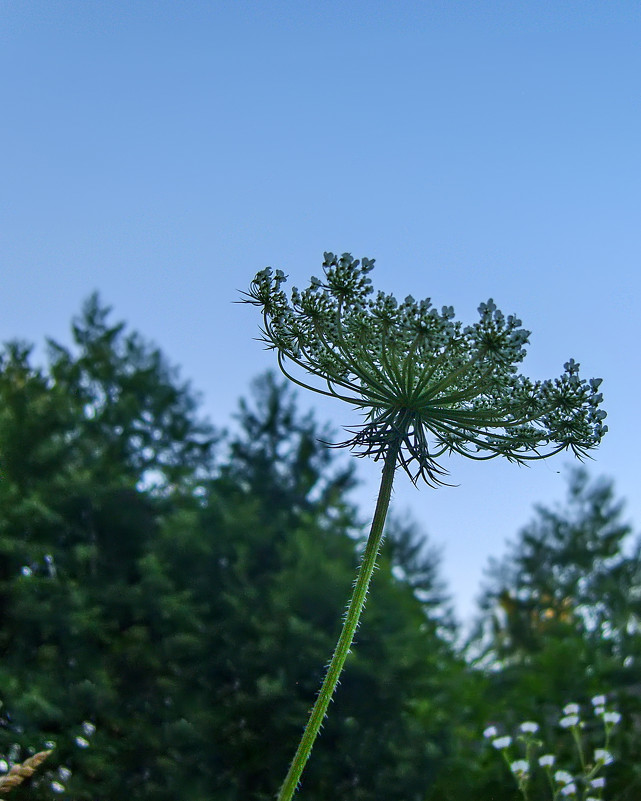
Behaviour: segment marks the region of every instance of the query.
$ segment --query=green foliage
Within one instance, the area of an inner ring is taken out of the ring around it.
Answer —
[[[1,702],[0,751],[11,763],[26,758],[30,748],[56,747],[45,768],[14,796],[49,799],[56,781],[77,801],[99,797],[220,799],[271,798],[286,766],[336,631],[361,545],[361,527],[347,496],[354,477],[319,440],[329,437],[310,416],[300,417],[292,397],[269,376],[254,386],[254,401],[240,404],[238,434],[227,442],[227,455],[213,463],[214,430],[198,417],[196,400],[159,352],[108,319],[108,311],[93,297],[74,326],[75,350],[51,343],[48,369],[33,367],[26,346],[7,345],[0,361],[0,689]],[[367,624],[337,700],[340,710],[326,726],[315,763],[305,781],[312,797],[418,799],[436,775],[451,738],[451,671],[462,669],[449,644],[446,604],[435,567],[423,565],[407,531],[392,537],[377,576],[380,596],[367,608]]]
[[[108,318],[108,311],[93,297],[75,324],[72,349],[51,343],[47,368],[34,367],[29,346],[11,342],[0,354],[0,757],[14,764],[55,742],[55,750],[31,779],[13,790],[11,798],[52,799],[55,781],[76,801],[105,798],[229,801],[271,798],[286,768],[336,635],[364,538],[359,516],[348,497],[355,480],[351,468],[318,442],[332,435],[298,410],[293,396],[270,375],[258,380],[239,409],[235,434],[224,441],[200,416],[196,399],[159,351]],[[602,691],[624,716],[611,739],[617,761],[607,768],[607,798],[631,801],[639,796],[640,557],[611,486],[574,473],[567,502],[561,509],[542,508],[506,557],[494,566],[483,602],[483,620],[471,649],[477,659],[473,670],[455,653],[456,632],[435,554],[411,524],[391,518],[362,627],[302,786],[309,798],[365,801],[385,799],[510,801],[516,797],[514,780],[480,734],[491,722],[513,729],[524,720],[538,719],[545,741],[562,749],[557,710],[569,701],[587,702]]]
[[[0,359],[0,682],[5,726],[0,732],[1,749],[15,760],[36,734],[42,745],[56,743],[56,759],[63,774],[40,773],[36,797],[50,797],[49,783],[64,777],[76,799],[111,796],[127,788],[135,798],[135,787],[152,786],[156,769],[158,786],[164,786],[164,777],[153,761],[171,746],[167,717],[158,701],[158,687],[174,674],[176,659],[165,634],[194,631],[189,609],[181,604],[188,589],[175,587],[152,556],[161,516],[170,514],[169,493],[180,498],[212,473],[213,429],[195,417],[195,401],[186,386],[181,386],[159,352],[134,335],[124,336],[122,325],[108,326],[106,311],[94,296],[73,326],[76,354],[51,342],[49,370],[31,367],[29,347],[8,344]]]

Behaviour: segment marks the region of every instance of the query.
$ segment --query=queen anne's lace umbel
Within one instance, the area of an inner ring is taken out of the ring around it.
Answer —
[[[324,254],[324,280],[313,277],[307,290],[292,289],[290,299],[281,288],[287,278],[281,270],[262,269],[253,280],[245,300],[263,309],[262,341],[277,352],[279,367],[291,381],[317,392],[345,400],[365,414],[363,425],[348,430],[352,437],[339,445],[353,448],[357,454],[383,458],[392,444],[400,446],[399,460],[414,482],[421,478],[431,484],[441,483],[446,471],[438,461],[444,454],[457,453],[477,460],[503,456],[518,463],[545,458],[568,448],[580,458],[599,443],[606,430],[599,379],[580,379],[578,364],[570,358],[559,378],[536,382],[518,373],[516,365],[523,360],[530,333],[513,314],[506,317],[491,300],[479,306],[480,319],[468,327],[455,320],[453,307],[433,308],[430,299],[418,301],[409,296],[400,304],[392,294],[375,293],[368,276],[374,265],[374,259],[355,260],[348,252],[339,257],[330,252]]]

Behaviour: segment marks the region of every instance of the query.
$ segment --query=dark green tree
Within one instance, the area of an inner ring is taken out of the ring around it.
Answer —
[[[74,351],[50,342],[48,369],[32,367],[29,348],[13,342],[0,355],[0,688],[4,725],[0,730],[0,751],[17,760],[28,746],[38,748],[55,741],[56,753],[48,762],[63,768],[62,773],[40,772],[34,783],[49,798],[51,780],[68,787],[74,798],[115,797],[124,792],[132,798],[172,782],[158,756],[167,752],[180,715],[161,701],[168,694],[161,689],[191,655],[172,646],[172,636],[193,631],[186,588],[174,587],[153,553],[162,518],[170,516],[178,498],[189,497],[212,470],[213,429],[196,416],[196,400],[158,351],[133,334],[126,334],[122,324],[109,325],[107,309],[93,296],[73,325]],[[172,769],[178,777],[183,769],[177,761]]]
[[[53,781],[77,801],[93,798],[232,800],[271,797],[299,734],[300,722],[321,677],[323,660],[332,642],[362,544],[362,526],[348,495],[354,476],[321,441],[330,437],[312,418],[298,413],[293,396],[269,376],[256,383],[252,401],[241,403],[237,431],[214,464],[215,431],[200,417],[196,399],[158,350],[110,319],[108,311],[94,296],[74,323],[74,347],[50,343],[48,367],[34,367],[28,346],[7,344],[0,356],[0,752],[12,762],[55,742],[55,751],[32,781],[14,791],[16,797],[51,798]],[[392,526],[377,576],[379,592],[366,611],[368,622],[336,698],[336,713],[326,726],[315,765],[304,780],[312,797],[367,801],[383,797],[421,800],[438,779],[453,742],[454,677],[464,669],[452,652],[447,604],[435,565],[403,527]]]

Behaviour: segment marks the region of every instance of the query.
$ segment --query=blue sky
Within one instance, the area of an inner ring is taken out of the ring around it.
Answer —
[[[299,287],[319,271],[323,250],[376,257],[375,287],[454,306],[460,319],[473,321],[478,303],[492,297],[505,313],[516,313],[533,333],[524,370],[537,379],[558,375],[569,356],[580,362],[585,376],[602,376],[610,432],[589,468],[614,479],[637,529],[641,518],[638,422],[633,418],[641,396],[638,346],[641,242],[641,4],[630,2],[352,2],[189,2],[3,1],[0,5],[0,153],[0,340],[19,337],[40,343],[46,334],[68,342],[69,320],[94,288],[131,325],[156,342],[203,394],[204,409],[216,424],[225,425],[253,377],[274,363],[257,342],[257,311],[232,304],[259,268],[281,267]],[[443,568],[462,616],[469,614],[488,556],[502,554],[505,541],[530,519],[532,504],[563,499],[568,458],[560,457],[527,469],[499,463],[448,462],[455,488],[415,490],[401,475],[393,501],[400,514],[406,509],[443,549]],[[310,397],[300,399],[337,427],[356,422],[351,409]],[[379,466],[359,461],[363,512],[374,498]]]

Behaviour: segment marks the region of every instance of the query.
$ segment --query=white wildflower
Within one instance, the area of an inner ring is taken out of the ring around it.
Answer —
[[[555,756],[552,754],[546,754],[539,757],[538,762],[541,767],[550,767],[554,765],[555,761]]]
[[[502,750],[509,747],[512,742],[512,738],[509,736],[503,736],[492,741],[492,746],[498,750]]]
[[[563,711],[564,715],[578,715],[580,708],[578,704],[574,703],[570,703],[563,707]]]
[[[515,776],[522,777],[529,773],[529,764],[525,759],[521,759],[515,761],[510,764],[510,769]]]
[[[599,762],[605,765],[611,764],[614,760],[613,756],[608,750],[604,749],[595,749],[594,754],[594,758],[596,762]]]
[[[554,775],[554,778],[557,783],[565,785],[574,782],[574,777],[568,772],[564,770],[557,770]]]
[[[606,702],[606,698],[605,695],[595,695],[591,700],[592,705],[596,707],[604,706]]]
[[[498,735],[498,731],[496,727],[497,726],[488,726],[483,732],[483,737],[486,738],[490,738],[495,737]]]
[[[520,724],[519,728],[521,732],[526,733],[535,733],[538,731],[539,727],[537,723],[532,721],[527,721]]]
[[[560,719],[559,724],[562,728],[570,728],[575,726],[579,724],[579,719],[578,715],[574,714],[570,714]]]

